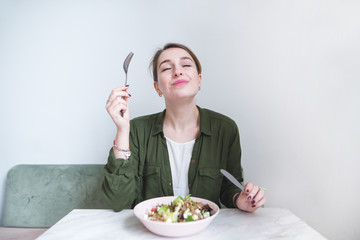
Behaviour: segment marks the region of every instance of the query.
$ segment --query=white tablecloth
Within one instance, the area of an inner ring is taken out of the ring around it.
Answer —
[[[203,232],[183,239],[204,239],[208,240],[213,239],[234,239],[238,240],[245,239],[249,240],[272,239],[293,239],[303,240],[307,239],[311,240],[326,239],[320,234],[289,211],[285,209],[277,208],[260,208],[254,213],[248,213],[242,212],[236,209],[221,209],[219,214],[209,226]],[[134,215],[132,210],[124,210],[120,212],[115,212],[111,210],[73,210],[57,223],[38,238],[40,240],[59,240],[63,239],[70,240],[109,239],[113,240],[118,239],[124,240],[135,239],[157,239],[160,237],[148,231]],[[168,238],[161,237],[163,240]]]

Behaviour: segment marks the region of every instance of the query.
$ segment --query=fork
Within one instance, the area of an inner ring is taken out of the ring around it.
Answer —
[[[134,54],[133,52],[130,52],[126,58],[123,64],[123,68],[125,72],[125,87],[127,84],[127,78],[128,68],[131,60]]]
[[[133,52],[130,52],[124,61],[123,66],[123,68],[125,72],[125,87],[127,84],[127,78],[128,68],[131,60],[134,54]],[[124,115],[123,112],[120,112],[121,117],[125,116]]]

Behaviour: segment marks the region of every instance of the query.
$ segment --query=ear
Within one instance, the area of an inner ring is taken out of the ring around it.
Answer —
[[[197,74],[199,75],[199,90],[201,88],[202,76],[201,74]]]
[[[162,94],[158,86],[158,82],[156,81],[154,81],[153,85],[156,91],[159,95]]]

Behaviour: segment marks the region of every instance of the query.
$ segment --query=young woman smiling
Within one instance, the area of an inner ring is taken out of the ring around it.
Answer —
[[[201,64],[193,52],[186,46],[174,43],[169,43],[155,53],[151,63],[154,81],[154,87],[160,97],[164,97],[166,108],[163,112],[136,118],[130,121],[129,108],[127,103],[131,95],[127,93],[129,86],[124,86],[113,89],[106,104],[106,108],[117,128],[115,140],[104,169],[105,177],[103,185],[103,191],[106,198],[115,211],[134,207],[137,203],[150,198],[173,195],[178,196],[192,195],[210,200],[220,205],[220,201],[227,207],[236,207],[244,211],[253,212],[266,202],[264,190],[251,183],[246,184],[243,192],[221,175],[220,169],[225,169],[243,183],[243,177],[241,163],[241,153],[239,132],[236,123],[231,119],[223,115],[196,105],[195,97],[201,86]]]

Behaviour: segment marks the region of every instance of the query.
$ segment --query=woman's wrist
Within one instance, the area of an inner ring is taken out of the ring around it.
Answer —
[[[128,148],[119,148],[116,144],[115,140],[114,139],[113,144],[114,151],[116,151],[121,152],[117,154],[120,156],[122,155],[122,158],[126,159],[126,160],[130,158],[131,154],[130,148],[130,144]]]
[[[118,127],[117,125],[117,135],[122,135],[126,134],[125,135],[130,133],[130,125],[127,125],[127,127]]]
[[[240,192],[239,192],[235,194],[233,198],[233,204],[235,208],[239,208],[237,205],[237,200],[239,197],[240,196]]]
[[[116,158],[121,158],[128,159],[129,157],[129,152],[126,150],[130,150],[129,139],[129,133],[123,133],[118,131],[115,138],[113,142],[113,148],[114,154]]]
[[[115,144],[120,148],[124,149],[128,148],[129,144],[129,131],[124,130],[120,131],[118,130],[115,137]]]

